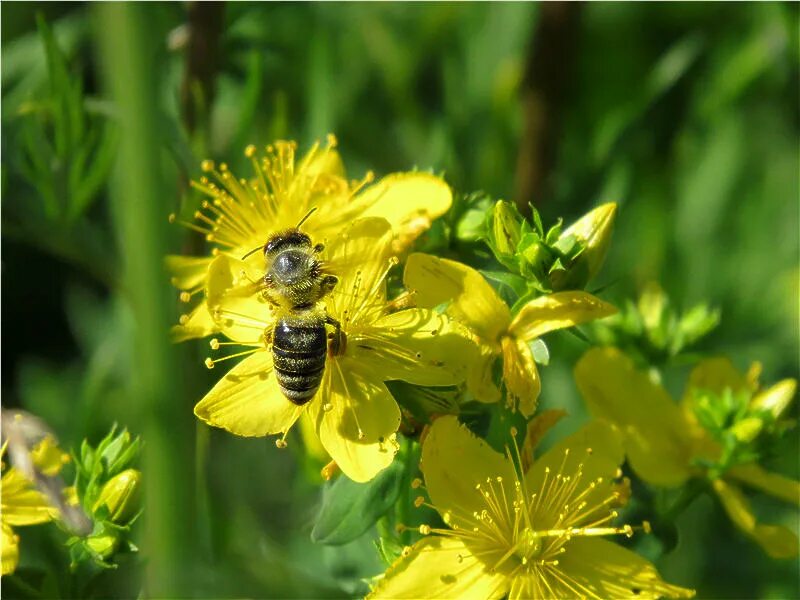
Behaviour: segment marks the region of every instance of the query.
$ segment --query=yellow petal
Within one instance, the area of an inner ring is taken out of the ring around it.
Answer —
[[[2,575],[4,576],[13,573],[18,565],[19,557],[18,537],[7,523],[3,520],[1,528],[2,536],[0,540],[2,543]]]
[[[637,370],[629,359],[614,348],[596,348],[587,352],[579,361],[575,369],[576,383],[592,415],[615,423],[625,435],[625,448],[632,467],[645,481],[664,486],[677,486],[686,481],[690,475],[690,464],[692,450],[689,427],[682,412],[663,388],[653,383],[646,374]]]
[[[208,267],[212,260],[212,257],[196,257],[176,255],[168,255],[165,260],[166,268],[170,272],[172,285],[182,290],[189,290],[197,287],[202,284],[205,279]]]
[[[353,201],[353,207],[364,207],[360,217],[381,217],[386,219],[390,224],[397,237],[396,250],[401,250],[410,244],[421,233],[429,228],[432,221],[447,211],[452,203],[452,193],[449,186],[439,177],[430,174],[409,172],[389,175],[368,188]]]
[[[323,446],[317,435],[314,423],[311,419],[309,411],[303,411],[298,423],[304,446],[307,454],[324,464],[330,461],[330,457]]]
[[[382,382],[357,373],[353,362],[346,358],[329,360],[321,386],[321,392],[309,407],[310,416],[314,424],[321,443],[346,476],[357,482],[368,481],[391,463],[398,448],[395,436],[400,423],[400,411],[395,400]]]
[[[187,315],[181,318],[181,324],[172,327],[170,333],[170,338],[176,343],[192,339],[205,337],[218,331],[218,327],[212,318],[207,305],[205,302],[201,302]]]
[[[419,385],[441,386],[458,384],[464,381],[477,355],[477,348],[466,330],[446,316],[427,309],[406,309],[382,317],[347,340],[347,353],[362,371],[366,369],[382,380],[398,379]]]
[[[497,358],[497,354],[489,347],[482,345],[479,348],[479,354],[474,364],[467,377],[467,388],[477,401],[488,403],[497,402],[501,396],[500,391],[494,383],[493,378],[493,366]]]
[[[261,293],[260,279],[263,274],[253,268],[247,263],[221,254],[209,265],[206,292],[208,310],[218,330],[234,341],[250,344],[257,343],[262,339],[265,329],[271,329],[274,322],[273,312]]]
[[[798,555],[798,538],[794,533],[782,526],[766,525],[758,524],[747,500],[738,487],[732,485],[721,479],[715,479],[712,484],[726,512],[736,526],[754,539],[772,558],[790,558]]]
[[[299,416],[301,410],[284,397],[277,384],[272,367],[272,356],[267,350],[259,351],[242,361],[227,373],[206,395],[195,407],[194,411],[196,416],[209,425],[222,428],[236,435],[250,437],[281,433],[287,431]]]
[[[51,507],[42,493],[38,491],[28,479],[17,469],[11,467],[2,478],[2,521],[11,526],[32,525],[47,522],[57,515],[57,510]]]
[[[518,338],[530,341],[550,331],[574,326],[579,324],[611,315],[618,311],[615,307],[586,292],[578,291],[568,291],[555,293],[535,299],[522,306],[514,318],[509,329],[510,333]]]
[[[532,462],[531,458],[534,452],[543,438],[551,428],[559,422],[563,417],[567,415],[566,411],[562,409],[550,409],[539,412],[528,424],[522,456],[523,469],[526,473]]]
[[[513,396],[519,400],[519,409],[522,414],[527,417],[531,416],[535,411],[541,387],[537,369],[530,349],[525,341],[505,336],[502,341],[503,357],[503,377],[508,390]]]
[[[447,310],[449,314],[466,325],[487,342],[495,343],[511,322],[509,309],[479,272],[461,263],[420,253],[409,255],[404,274],[404,285],[415,294],[415,299],[420,307],[432,308],[447,302],[452,302]]]
[[[487,478],[503,477],[507,481],[515,481],[515,473],[511,462],[494,450],[484,441],[475,436],[453,416],[444,416],[435,420],[423,441],[421,464],[429,496],[432,503],[443,516],[450,511],[454,514],[445,518],[446,522],[458,522],[458,514],[470,514],[485,507],[485,502],[480,493],[476,488],[476,484],[485,482]]]
[[[625,458],[620,434],[616,428],[604,421],[593,421],[562,440],[533,462],[525,477],[528,493],[534,493],[542,489],[546,482],[559,473],[566,477],[575,477],[580,470],[580,488],[586,488],[599,478],[603,477],[603,483],[582,498],[590,506],[603,501],[609,496],[614,476]]]
[[[340,278],[332,293],[326,299],[329,313],[341,321],[344,329],[349,330],[348,321],[369,319],[374,311],[370,310],[371,306],[382,307],[386,294],[384,278],[391,265],[390,260],[393,254],[392,245],[392,231],[388,221],[380,218],[357,219],[347,226],[330,242],[325,257],[325,269]]]
[[[662,580],[655,567],[648,561],[637,554],[610,541],[598,538],[574,537],[565,547],[565,551],[559,558],[558,571],[564,574],[562,581],[569,582],[569,588],[565,582],[563,587],[556,589],[555,597],[569,597],[582,596],[602,598],[689,598],[695,595],[694,590],[670,584]]]
[[[751,408],[755,410],[767,412],[777,419],[781,417],[790,404],[796,392],[797,384],[796,380],[792,379],[785,379],[767,389],[756,394],[751,403]]]
[[[378,582],[367,598],[393,600],[398,599],[442,599],[487,600],[504,596],[508,589],[507,579],[501,574],[491,575],[484,564],[474,557],[461,541],[437,536],[430,536],[420,540],[411,548],[407,555],[398,559]]]
[[[800,507],[800,482],[775,473],[767,472],[757,464],[752,463],[734,466],[727,470],[725,475],[771,495]]]

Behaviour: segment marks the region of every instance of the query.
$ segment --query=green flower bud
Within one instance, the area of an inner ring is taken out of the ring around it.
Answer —
[[[497,201],[493,209],[491,233],[494,249],[498,254],[514,256],[521,236],[522,218],[514,205],[504,201]]]
[[[797,382],[793,379],[785,379],[767,389],[756,394],[752,400],[749,408],[754,411],[766,412],[772,415],[776,419],[780,418],[790,404],[796,392]]]
[[[551,273],[551,281],[554,290],[584,289],[588,283],[599,271],[605,259],[610,243],[617,207],[615,203],[606,203],[590,211],[560,233],[557,240],[552,244],[561,254],[572,258],[564,265],[565,271]]]
[[[104,559],[107,558],[113,554],[117,547],[119,542],[116,536],[108,534],[100,534],[88,537],[85,541],[85,544],[90,550]]]
[[[759,434],[763,428],[764,424],[763,420],[760,418],[751,416],[742,419],[737,422],[731,427],[731,431],[738,441],[746,443],[753,441]]]
[[[108,508],[110,520],[116,523],[123,523],[130,519],[139,508],[139,500],[141,485],[141,473],[135,469],[127,469],[106,482],[98,498],[93,507],[93,512],[97,512],[104,504]]]

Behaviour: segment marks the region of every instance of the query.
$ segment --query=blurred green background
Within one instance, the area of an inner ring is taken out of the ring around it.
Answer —
[[[334,131],[351,177],[420,168],[442,172],[458,194],[479,191],[540,209],[546,224],[562,215],[568,222],[601,201],[618,201],[620,208],[612,249],[600,279],[604,297],[618,302],[636,295],[648,281],[658,281],[679,308],[705,301],[722,310],[722,325],[703,341],[702,350],[729,354],[740,369],[762,360],[765,382],[798,375],[798,247],[800,54],[797,4],[340,4],[178,4],[2,3],[2,390],[4,407],[22,407],[46,419],[68,448],[87,436],[96,443],[116,421],[145,437],[146,516],[140,539],[147,561],[146,590],[157,597],[338,597],[364,593],[363,579],[383,571],[370,535],[341,548],[313,545],[308,537],[321,492],[314,466],[304,464],[299,442],[280,453],[271,440],[242,440],[196,423],[191,409],[220,373],[204,370],[205,341],[169,347],[165,331],[183,308],[160,265],[163,252],[198,252],[203,243],[166,222],[170,212],[191,213],[199,200],[187,187],[205,157],[227,161],[239,176],[247,175],[242,148],[280,138],[297,139],[302,148]],[[699,597],[800,597],[797,561],[773,561],[731,527],[719,508],[705,497],[681,517],[678,548],[656,561],[666,579],[697,588]],[[59,535],[39,527],[23,530],[19,576],[3,582],[8,596],[76,595],[74,584],[55,574],[66,565],[52,543]],[[573,416],[562,429],[575,429],[585,416],[570,370],[586,345],[569,334],[549,340],[552,362],[543,372],[543,407],[566,407]],[[133,559],[94,581],[81,595],[138,596],[143,564]],[[793,433],[766,467],[798,477],[798,435]],[[797,512],[756,498],[757,513],[796,528]],[[675,394],[682,388],[685,369],[666,380]],[[52,31],[52,41],[37,26],[37,13]]]

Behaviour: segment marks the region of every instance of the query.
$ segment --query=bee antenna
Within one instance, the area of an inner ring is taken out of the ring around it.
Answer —
[[[246,253],[246,254],[242,256],[240,260],[244,260],[245,259],[259,250],[264,246],[257,246],[251,250]]]
[[[304,217],[300,220],[296,226],[296,229],[299,229],[304,222],[317,210],[317,207],[313,207],[306,213]]]

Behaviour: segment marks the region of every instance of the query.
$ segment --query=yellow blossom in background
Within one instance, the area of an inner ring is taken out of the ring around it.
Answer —
[[[467,380],[469,391],[481,402],[497,402],[501,392],[493,382],[492,373],[493,364],[498,356],[503,356],[503,377],[507,388],[519,401],[519,409],[527,417],[534,413],[540,389],[540,381],[529,343],[551,331],[569,327],[616,313],[613,306],[584,291],[560,292],[534,299],[523,305],[513,317],[508,307],[479,272],[461,263],[420,253],[410,255],[405,268],[404,281],[418,306],[431,308],[447,303],[446,313],[465,325],[475,334],[480,346],[480,355]]]
[[[396,434],[400,421],[400,410],[383,381],[398,379],[421,385],[435,386],[454,385],[464,380],[476,347],[463,327],[431,309],[402,308],[402,303],[387,301],[385,277],[393,263],[393,233],[387,220],[375,218],[357,220],[329,244],[328,259],[340,281],[324,302],[329,315],[339,321],[346,341],[335,356],[329,352],[320,389],[309,403],[299,408],[284,397],[278,386],[272,368],[272,356],[263,335],[273,327],[272,315],[263,298],[251,293],[253,275],[246,264],[221,255],[210,268],[210,304],[220,329],[235,343],[251,347],[234,355],[250,354],[221,379],[195,408],[195,414],[204,422],[243,436],[282,435],[277,444],[284,445],[286,434],[302,413],[306,412],[325,451],[329,454],[347,476],[356,481],[367,481],[392,462],[397,447]],[[216,294],[217,280],[224,293]],[[212,348],[223,344],[212,339]],[[209,359],[209,367],[219,362]]]
[[[208,281],[208,267],[217,255],[239,259],[252,249],[262,246],[273,233],[295,226],[312,209],[316,209],[303,226],[303,230],[317,243],[324,243],[355,219],[361,217],[384,217],[393,227],[395,251],[402,249],[451,206],[452,192],[441,178],[428,173],[410,172],[390,174],[374,184],[371,173],[356,183],[348,181],[332,135],[324,148],[318,142],[298,161],[295,142],[278,141],[266,148],[266,153],[261,156],[254,146],[249,146],[244,153],[252,161],[253,174],[250,179],[238,179],[225,164],[216,165],[211,161],[203,161],[202,168],[207,174],[192,185],[208,196],[194,216],[194,222],[182,224],[205,235],[212,248],[208,257],[168,256],[167,261],[173,284],[182,290],[181,298],[188,303],[194,295],[205,292]],[[217,330],[204,301],[200,301],[172,332],[177,341],[209,335]],[[264,259],[259,252],[247,258],[248,266],[258,269]]]
[[[49,504],[46,498],[19,469],[12,467],[6,468],[4,464],[4,472],[0,481],[0,494],[2,510],[0,514],[0,527],[2,531],[2,576],[15,572],[19,559],[19,537],[12,528],[17,527],[45,523],[58,517],[58,511]],[[31,451],[31,458],[37,470],[49,476],[57,475],[69,457],[59,449],[52,438],[47,436]],[[2,454],[6,454],[4,445]]]
[[[596,417],[606,419],[618,425],[625,434],[625,448],[630,466],[644,480],[658,486],[675,487],[685,484],[691,477],[711,477],[711,485],[734,524],[759,543],[770,556],[778,558],[792,557],[798,555],[798,539],[794,532],[780,525],[759,524],[738,484],[744,484],[800,507],[800,482],[766,471],[754,461],[731,466],[720,476],[709,473],[701,461],[717,461],[721,454],[721,446],[699,423],[692,410],[690,401],[692,390],[700,389],[721,394],[724,390],[745,391],[752,395],[749,407],[768,412],[777,417],[786,409],[795,393],[796,381],[788,379],[760,391],[755,380],[756,369],[752,369],[749,377],[741,375],[727,359],[714,358],[702,361],[692,372],[682,402],[675,403],[664,388],[653,382],[647,374],[636,369],[632,361],[615,348],[598,348],[588,351],[575,367],[576,381],[591,413]],[[742,440],[752,439],[761,425],[752,422],[741,429]]]
[[[625,502],[614,486],[614,478],[624,455],[617,430],[604,422],[594,422],[568,437],[533,462],[532,466],[520,477],[508,449],[505,457],[493,450],[450,415],[435,420],[423,442],[421,465],[430,502],[448,526],[440,529],[422,525],[419,531],[426,536],[405,551],[376,584],[368,598],[484,598],[625,598],[692,597],[694,591],[664,582],[650,562],[601,536],[633,534],[633,527],[611,525],[617,514],[613,508]]]

